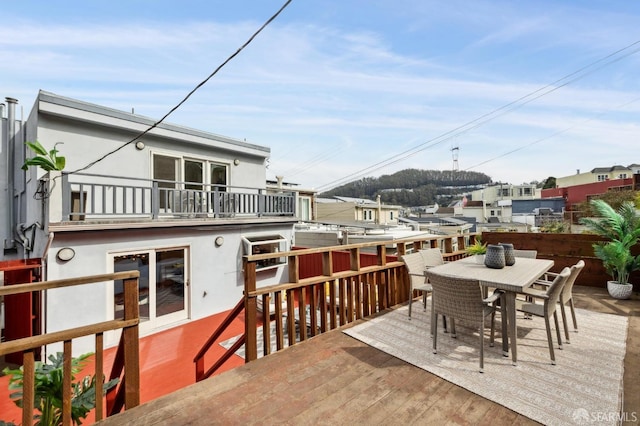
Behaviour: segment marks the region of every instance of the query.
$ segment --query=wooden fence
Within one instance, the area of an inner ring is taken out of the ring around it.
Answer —
[[[585,261],[585,268],[579,276],[575,284],[580,285],[605,288],[607,281],[611,279],[602,265],[602,261],[594,256],[593,244],[605,240],[597,235],[591,234],[524,233],[482,232],[482,241],[489,244],[506,243],[512,243],[516,249],[528,249],[537,250],[539,258],[554,260],[552,271],[559,272],[565,267],[570,267],[581,259]],[[640,270],[631,274],[630,280],[634,285],[636,291],[640,290]],[[640,254],[640,245],[636,245],[632,251],[634,255]]]

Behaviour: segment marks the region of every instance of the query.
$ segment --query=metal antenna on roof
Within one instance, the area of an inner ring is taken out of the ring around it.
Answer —
[[[452,170],[455,172],[459,171],[458,157],[459,149],[458,145],[456,144],[455,146],[451,148],[453,162],[453,166]]]

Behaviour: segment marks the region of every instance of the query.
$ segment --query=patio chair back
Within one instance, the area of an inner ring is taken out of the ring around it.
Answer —
[[[415,289],[425,284],[425,279],[424,275],[425,265],[422,256],[418,253],[412,253],[401,256],[402,261],[405,263],[406,268],[409,275],[411,287]]]
[[[427,270],[426,274],[433,289],[434,313],[477,324],[483,321],[486,306],[484,302],[481,288],[478,280],[460,278],[437,274]]]
[[[572,298],[572,289],[575,283],[577,277],[585,266],[585,261],[581,260],[571,267],[571,271],[570,275],[567,279],[563,288],[560,298],[560,303],[565,303]]]
[[[439,248],[431,248],[427,249],[422,249],[417,252],[422,256],[424,264],[426,268],[432,267],[444,264],[444,259],[441,252]]]
[[[547,295],[548,299],[545,301],[544,308],[544,315],[548,318],[550,318],[556,310],[559,300],[560,295],[567,281],[570,276],[571,272],[569,268],[565,267],[555,278],[552,283],[547,290]]]

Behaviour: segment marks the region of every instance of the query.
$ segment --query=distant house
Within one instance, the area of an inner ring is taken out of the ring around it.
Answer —
[[[595,196],[602,194],[608,191],[631,190],[640,190],[640,165],[633,164],[627,167],[621,166],[614,166],[606,168],[596,168],[589,172],[585,173],[578,173],[574,175],[556,179],[556,187],[542,190],[542,198],[549,198],[560,197],[564,199],[567,211],[575,211],[577,205],[590,199]]]
[[[629,179],[633,177],[633,175],[640,174],[640,164],[636,164],[635,163],[627,166],[617,165],[606,167],[601,167],[595,168],[588,172],[581,173],[579,169],[575,174],[556,178],[556,188],[562,188],[598,182],[603,182],[612,180]]]
[[[26,123],[17,119],[15,114],[16,100],[7,99],[7,116],[2,118],[3,125],[0,166],[4,199],[0,206],[0,236],[4,244],[0,260],[41,259],[42,279],[51,280],[135,269],[140,272],[140,295],[141,335],[150,334],[231,309],[243,295],[242,255],[250,253],[288,250],[291,246],[296,215],[296,197],[284,187],[277,191],[266,187],[266,161],[270,154],[269,148],[222,136],[170,124],[161,124],[133,143],[123,146],[153,124],[152,119],[40,91]],[[100,284],[54,290],[24,312],[30,322],[30,314],[49,332],[122,317],[123,290],[121,282],[105,282]],[[26,150],[24,142],[35,140],[50,150],[56,145],[68,163],[64,173],[46,173],[34,166],[23,172],[20,167],[33,153]],[[275,284],[288,278],[284,263],[264,264],[257,272],[260,285]],[[74,344],[74,353],[83,353],[92,348],[91,342]],[[117,344],[115,333],[106,333],[106,346]],[[7,318],[6,327],[13,327],[21,318]]]
[[[482,201],[489,206],[497,206],[499,201],[504,200],[519,200],[540,198],[540,194],[541,190],[534,184],[527,184],[517,185],[498,183],[473,191],[469,194],[468,199],[474,201]]]
[[[283,181],[282,177],[278,176],[276,181],[267,180],[266,190],[268,194],[272,194],[289,193],[294,195],[296,208],[296,216],[299,220],[304,222],[308,221],[312,221],[316,219],[315,207],[316,203],[316,196],[317,190],[301,188],[298,184],[286,182]]]
[[[368,224],[387,225],[397,225],[399,213],[402,207],[397,205],[390,205],[382,204],[379,199],[376,201],[358,198],[336,196],[332,198],[317,198],[316,202],[317,214],[316,219],[321,222],[338,222]]]

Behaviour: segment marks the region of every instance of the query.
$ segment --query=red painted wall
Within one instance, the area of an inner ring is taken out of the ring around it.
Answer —
[[[315,254],[300,256],[299,261],[299,277],[302,279],[322,275],[322,254],[319,253]],[[343,252],[332,252],[332,259],[334,272],[346,271],[350,269],[350,254],[347,250]],[[377,255],[368,253],[361,253],[360,258],[361,266],[372,266],[377,264]],[[397,256],[387,255],[387,262],[397,261]]]
[[[41,298],[40,292],[13,294],[4,297],[5,315],[5,323],[4,338],[8,341],[40,334]],[[0,261],[0,271],[4,271],[4,282],[5,286],[35,282],[38,276],[41,265],[40,259],[28,259],[24,260]],[[5,361],[22,365],[22,353],[14,353],[5,355]],[[40,360],[40,352],[36,350],[36,358]]]
[[[634,178],[628,178],[624,179],[615,179],[601,182],[597,182],[560,188],[547,189],[543,189],[541,193],[542,198],[562,197],[565,198],[566,210],[571,211],[573,205],[586,201],[590,195],[591,196],[601,194],[613,188],[624,186],[628,186],[633,187],[634,183]]]

